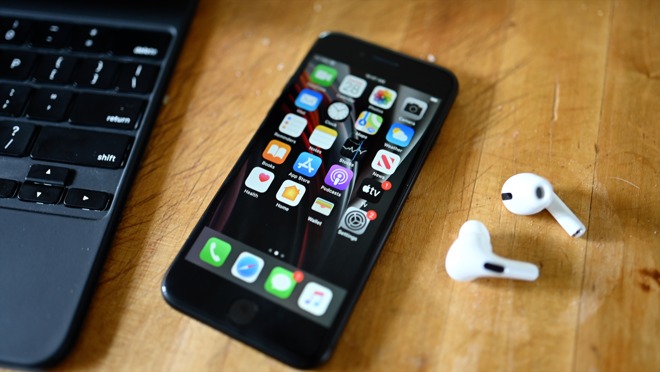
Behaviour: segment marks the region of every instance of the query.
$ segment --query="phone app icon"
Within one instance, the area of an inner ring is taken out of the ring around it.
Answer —
[[[322,125],[318,125],[314,130],[311,135],[309,139],[310,144],[311,144],[325,150],[329,149],[333,144],[337,136],[337,131],[328,127]]]
[[[353,177],[353,172],[349,169],[336,164],[331,167],[324,180],[325,184],[334,188],[341,191],[346,189],[349,185]]]
[[[302,198],[306,190],[304,186],[298,183],[291,180],[285,180],[282,184],[278,191],[276,195],[277,200],[291,206],[297,206]]]
[[[404,100],[403,109],[403,114],[408,117],[413,118],[411,119],[417,120],[421,119],[425,113],[428,107],[427,102],[421,100],[413,97],[408,97]]]
[[[366,201],[375,203],[379,201],[385,191],[382,187],[380,181],[375,179],[365,179],[361,184],[358,192],[358,196]]]
[[[340,93],[353,98],[359,98],[363,93],[367,86],[367,81],[363,79],[353,75],[347,75],[342,81],[338,89]]]
[[[269,188],[274,179],[274,174],[266,169],[259,167],[254,167],[248,176],[244,184],[249,188],[258,192],[263,193]]]
[[[231,272],[233,276],[244,281],[248,283],[252,283],[256,280],[264,266],[264,260],[261,258],[248,252],[242,252],[237,259],[232,267]]]
[[[279,131],[290,136],[296,138],[300,136],[304,130],[307,124],[307,120],[303,117],[292,113],[288,113],[284,118],[281,123],[279,127]]]
[[[357,208],[353,207],[348,207],[348,208],[340,223],[340,227],[354,234],[359,235],[363,234],[366,229],[368,225],[370,220],[367,216],[367,212]]]
[[[397,91],[393,90],[380,85],[375,87],[371,94],[369,98],[369,103],[373,105],[383,109],[387,109],[391,108],[397,96]]]
[[[416,131],[412,128],[399,123],[394,123],[391,127],[386,136],[386,140],[393,144],[401,147],[405,147],[409,145],[415,132]]]
[[[353,161],[358,161],[362,159],[365,155],[367,151],[366,146],[365,148],[364,140],[358,140],[350,138],[345,141],[339,153],[343,156],[349,158]]]
[[[231,245],[228,243],[220,239],[215,237],[211,237],[206,243],[199,256],[201,260],[205,262],[214,267],[219,267],[223,265],[231,251]]]
[[[300,108],[307,111],[315,111],[321,103],[322,99],[322,94],[313,90],[309,89],[303,89],[297,97],[295,101],[295,105]]]
[[[319,197],[317,197],[313,204],[311,209],[316,212],[317,212],[325,216],[329,216],[332,211],[334,207],[334,203]]]
[[[320,167],[322,162],[321,158],[312,154],[304,152],[300,154],[294,163],[293,168],[294,171],[306,177],[311,177],[315,175]]]
[[[314,69],[311,75],[311,80],[315,83],[319,85],[324,87],[328,87],[332,85],[337,76],[337,70],[333,68],[322,64],[318,64]]]
[[[293,272],[290,271],[278,266],[276,266],[271,272],[266,281],[264,288],[267,292],[282,299],[286,299],[289,298],[296,285],[294,278]]]
[[[377,133],[379,129],[383,122],[382,116],[372,113],[368,111],[362,111],[358,117],[355,123],[355,128],[359,131],[365,133],[369,135],[373,135]]]
[[[304,288],[297,302],[298,306],[303,310],[308,312],[316,316],[322,316],[327,310],[331,302],[333,296],[333,292],[330,289],[315,282],[308,282]]]
[[[381,149],[377,153],[371,164],[372,168],[385,174],[390,175],[394,173],[400,162],[400,157],[393,153],[386,150]]]
[[[282,164],[285,160],[291,150],[291,146],[283,142],[273,139],[269,143],[261,156],[265,159],[276,164]]]

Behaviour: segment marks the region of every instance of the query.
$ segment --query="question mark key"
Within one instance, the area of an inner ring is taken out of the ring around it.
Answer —
[[[27,123],[21,123],[6,121],[0,122],[0,154],[14,156],[24,156],[27,151],[35,130],[35,126]]]

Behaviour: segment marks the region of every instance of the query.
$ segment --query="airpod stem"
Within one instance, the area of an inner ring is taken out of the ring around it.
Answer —
[[[533,281],[537,279],[539,275],[539,270],[537,266],[531,263],[513,260],[493,255],[484,264],[484,269],[489,274],[483,276],[497,277],[501,277],[520,280]]]
[[[551,203],[547,208],[547,209],[562,227],[571,237],[578,238],[582,236],[586,231],[586,227],[559,197],[553,193],[553,197]]]

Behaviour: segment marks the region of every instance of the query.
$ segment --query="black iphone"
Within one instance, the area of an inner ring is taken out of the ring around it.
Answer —
[[[338,33],[323,33],[286,86],[193,231],[164,279],[162,291],[167,302],[177,309],[290,365],[301,368],[314,367],[329,357],[375,263],[398,214],[446,117],[458,90],[456,77],[447,70]]]

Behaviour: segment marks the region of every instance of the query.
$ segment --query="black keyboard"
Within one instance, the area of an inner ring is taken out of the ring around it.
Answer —
[[[154,90],[162,70],[164,58],[172,41],[172,35],[167,32],[5,17],[0,17],[0,168],[0,207],[87,218],[101,218],[110,207],[123,179],[123,169],[130,155],[146,111],[154,104]]]

